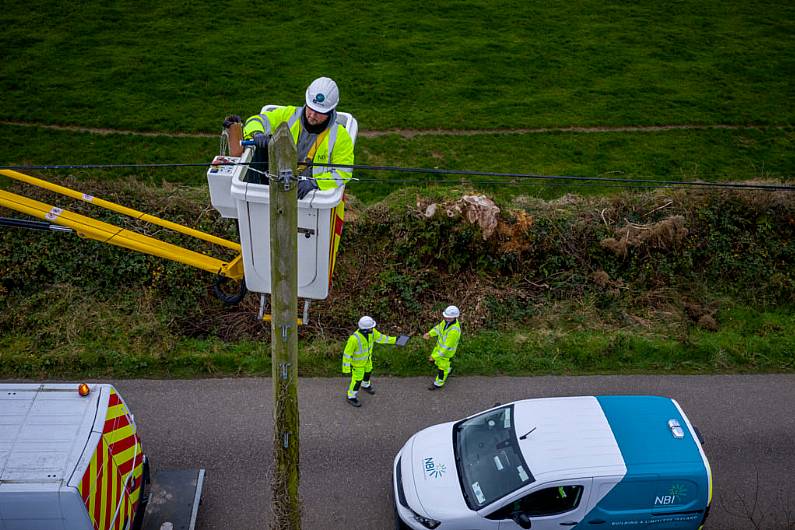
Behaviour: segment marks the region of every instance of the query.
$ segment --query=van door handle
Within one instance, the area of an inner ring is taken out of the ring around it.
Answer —
[[[599,524],[603,524],[607,521],[599,519],[595,519],[593,520],[588,521],[589,524],[595,524],[593,525]]]
[[[564,522],[560,523],[560,525],[565,526],[574,526],[578,524],[578,522],[576,521],[574,522]]]

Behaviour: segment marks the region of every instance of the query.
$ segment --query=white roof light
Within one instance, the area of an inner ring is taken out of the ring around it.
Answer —
[[[675,439],[680,439],[684,437],[684,432],[677,419],[671,419],[668,421],[668,425]]]

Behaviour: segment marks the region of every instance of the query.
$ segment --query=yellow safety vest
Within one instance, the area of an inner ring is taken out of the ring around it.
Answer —
[[[342,365],[343,372],[349,371],[351,366],[356,367],[365,366],[372,356],[373,347],[375,343],[384,344],[396,344],[396,337],[386,335],[381,333],[374,328],[370,334],[364,335],[359,329],[351,335],[348,340],[343,354]]]
[[[447,322],[443,320],[429,331],[429,335],[437,337],[437,343],[431,355],[435,358],[450,359],[455,355],[461,335],[460,323],[457,319],[445,329]]]
[[[354,164],[353,142],[346,129],[334,121],[323,133],[319,134],[317,140],[310,150],[307,157],[313,162],[327,164],[335,163],[349,165]],[[271,136],[280,124],[286,122],[292,134],[294,140],[297,144],[301,130],[301,118],[304,107],[285,106],[274,109],[263,114],[254,115],[247,119],[243,131],[244,139],[250,139],[259,132]],[[333,168],[314,166],[312,172],[320,190],[333,189],[346,183],[351,177],[351,168]]]

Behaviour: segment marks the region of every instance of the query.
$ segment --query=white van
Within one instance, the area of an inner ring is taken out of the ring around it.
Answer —
[[[398,525],[414,529],[493,530],[584,528],[595,529],[609,528],[698,529],[705,523],[712,497],[712,474],[697,433],[675,399],[655,396],[588,396],[523,400],[497,407],[456,422],[445,423],[422,430],[409,439],[395,458],[393,473],[394,498]]]
[[[142,520],[145,478],[148,474],[148,466],[137,432],[135,422],[124,401],[112,385],[105,384],[0,384],[0,530],[126,530]]]

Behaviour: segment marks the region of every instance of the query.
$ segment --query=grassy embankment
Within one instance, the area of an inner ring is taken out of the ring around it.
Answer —
[[[331,298],[312,307],[312,321],[301,333],[301,373],[327,376],[336,372],[342,342],[361,312],[375,315],[383,332],[419,335],[436,320],[442,307],[453,300],[463,307],[466,336],[457,362],[460,374],[788,371],[793,369],[795,281],[793,274],[795,207],[790,193],[662,191],[587,198],[569,196],[551,202],[522,196],[503,203],[496,233],[484,241],[481,229],[445,213],[467,189],[451,188],[434,192],[413,188],[391,194],[386,201],[366,206],[352,198]],[[256,298],[250,295],[239,307],[227,308],[210,296],[208,273],[70,236],[5,230],[1,243],[9,252],[0,257],[4,277],[0,321],[0,372],[9,376],[144,376],[233,375],[269,373],[268,330],[256,322]],[[206,208],[206,193],[196,188],[146,187],[135,181],[95,183],[99,196],[111,196],[123,203],[136,197],[147,211],[157,210],[169,219],[189,220],[203,230],[230,236],[233,227]],[[379,372],[405,376],[423,372],[427,347],[415,339],[407,349],[380,348]],[[440,212],[428,220],[423,214],[433,201]],[[163,233],[167,240],[185,243],[184,239]],[[73,204],[77,211],[91,210],[87,204]],[[123,224],[116,215],[104,218]]]

